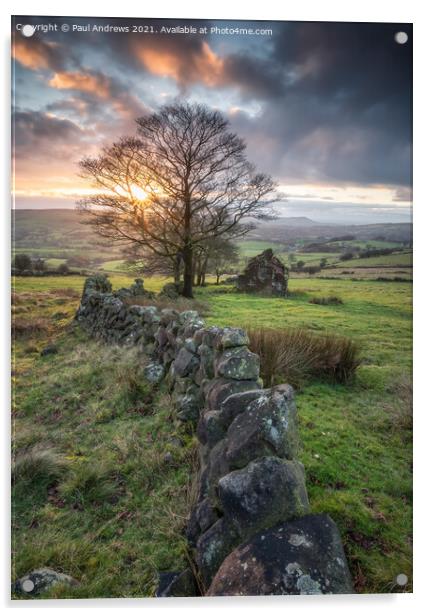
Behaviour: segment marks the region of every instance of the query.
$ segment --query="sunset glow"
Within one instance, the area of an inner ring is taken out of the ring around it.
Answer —
[[[409,46],[397,47],[390,24],[379,26],[379,38],[373,37],[373,24],[353,32],[348,24],[332,24],[323,29],[318,24],[272,23],[273,36],[256,41],[251,38],[211,36],[193,37],[185,35],[134,37],[123,35],[92,37],[85,33],[37,32],[30,39],[16,33],[13,40],[14,84],[25,82],[27,87],[14,90],[14,146],[15,158],[14,201],[16,208],[74,207],[76,199],[93,191],[78,175],[78,161],[84,156],[92,156],[121,136],[136,134],[136,119],[179,97],[218,109],[228,117],[233,131],[245,139],[250,160],[277,180],[284,197],[277,207],[285,215],[295,215],[302,206],[314,215],[337,218],[342,214],[368,220],[409,221],[411,204],[411,140],[409,84]],[[136,185],[132,196],[144,202],[148,193]],[[356,45],[362,50],[361,67],[357,67]],[[385,68],[389,65],[397,68],[393,73]],[[385,75],[385,83],[373,77]],[[375,49],[368,49],[371,40],[375,41]],[[37,23],[38,18],[29,18],[29,23]]]

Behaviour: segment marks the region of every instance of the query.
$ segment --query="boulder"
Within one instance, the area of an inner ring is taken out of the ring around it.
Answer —
[[[236,416],[246,410],[250,402],[262,395],[262,390],[256,389],[252,390],[235,393],[226,398],[221,405],[220,410],[220,420],[223,426],[228,427]]]
[[[250,351],[246,346],[241,347],[235,347],[226,349],[219,357],[216,361],[216,376],[239,380],[254,380],[259,378],[260,361],[258,355]]]
[[[197,543],[196,550],[196,561],[204,584],[207,589],[210,584],[212,579],[222,563],[235,546],[239,544],[239,539],[234,529],[228,525],[224,519],[220,518],[217,522],[210,527],[205,533],[201,535]]]
[[[181,395],[177,395],[175,398],[175,405],[178,419],[184,422],[195,422],[199,419],[200,403],[200,395],[198,390],[194,391],[191,388],[189,391]]]
[[[209,498],[204,498],[196,507],[196,519],[201,533],[205,532],[211,526],[219,519],[219,515],[218,515]]]
[[[222,477],[218,483],[218,495],[225,520],[234,527],[239,535],[244,539],[259,531],[272,526],[277,523],[282,522],[305,515],[309,512],[309,505],[305,482],[304,468],[300,462],[283,460],[275,457],[266,457],[253,461],[243,469],[232,472]]]
[[[261,385],[257,382],[253,380],[237,380],[222,378],[218,378],[210,381],[206,389],[207,405],[210,410],[215,410],[220,409],[221,405],[226,398],[235,393],[257,389],[261,389]]]
[[[159,584],[156,593],[156,597],[183,597],[198,596],[200,595],[196,581],[191,569],[189,568],[182,572],[164,572],[159,574]]]
[[[160,297],[166,298],[174,300],[178,299],[181,293],[181,285],[178,284],[173,282],[169,282],[171,283],[166,283],[162,288],[159,294]]]
[[[29,595],[27,596],[36,595],[49,590],[54,586],[58,584],[70,585],[77,585],[77,581],[69,575],[59,572],[49,568],[41,568],[32,571],[16,581],[14,585],[14,591],[18,594]]]
[[[200,442],[210,448],[215,447],[213,446],[225,436],[225,429],[220,420],[220,411],[207,411],[200,418],[197,428],[197,435]]]
[[[287,385],[285,390],[274,389],[263,391],[261,395],[250,402],[246,410],[235,418],[228,429],[226,437],[228,442],[227,451],[227,457],[231,468],[241,468],[253,459],[263,456],[274,455],[290,459],[296,458],[299,445],[296,406],[294,401],[292,388]]]
[[[52,344],[49,344],[51,345],[47,345],[45,348],[44,347],[40,353],[41,356],[46,356],[56,354],[58,353],[58,347]]]
[[[173,368],[176,374],[181,377],[184,377],[194,372],[198,368],[199,364],[199,358],[184,347],[180,349],[180,350],[176,358],[173,363]]]
[[[215,345],[217,349],[223,350],[229,348],[235,347],[246,346],[249,344],[249,339],[247,333],[243,329],[227,327],[220,330],[217,334],[215,340]]]
[[[144,376],[149,382],[153,384],[157,384],[163,380],[165,373],[164,367],[160,364],[154,363],[150,363],[143,369]]]
[[[287,522],[255,535],[251,539],[234,550],[225,560],[215,576],[207,593],[208,596],[261,595],[340,594],[350,594],[354,592],[340,536],[335,524],[329,516],[320,514],[306,516],[298,520]]]

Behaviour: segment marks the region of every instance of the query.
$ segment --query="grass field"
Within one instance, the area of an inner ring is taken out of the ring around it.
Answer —
[[[404,267],[412,267],[413,261],[413,255],[411,250],[404,252],[359,259],[355,259],[339,262],[336,267]]]
[[[192,480],[196,463],[194,438],[172,418],[168,396],[144,386],[141,374],[144,361],[134,353],[88,340],[83,332],[71,324],[84,280],[78,276],[16,279],[14,311],[19,329],[14,356],[14,441],[18,468],[14,499],[14,574],[19,576],[36,567],[47,565],[75,576],[81,584],[73,589],[58,588],[50,597],[147,596],[154,592],[157,570],[179,570],[187,564],[186,545],[182,534],[193,489]],[[412,549],[411,284],[407,283],[296,278],[289,281],[290,298],[273,299],[235,294],[231,287],[211,285],[196,292],[197,298],[208,304],[208,324],[279,328],[300,327],[316,332],[347,335],[361,344],[362,363],[353,384],[341,386],[317,380],[307,381],[297,394],[303,460],[312,510],[329,512],[340,528],[357,592],[398,592],[394,579],[402,572],[410,578],[405,590],[412,590]],[[311,298],[333,296],[341,297],[343,304],[330,306],[308,303]],[[131,277],[117,274],[110,277],[115,287],[130,285]],[[58,354],[41,357],[40,352],[50,341],[58,346]],[[155,278],[144,281],[150,290],[159,290],[167,280]],[[39,468],[38,481],[30,484],[25,465]],[[48,451],[46,460],[39,452]]]

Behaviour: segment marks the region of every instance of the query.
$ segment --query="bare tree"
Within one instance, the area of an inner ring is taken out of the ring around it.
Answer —
[[[208,271],[216,275],[216,284],[219,284],[221,275],[228,272],[233,274],[233,266],[239,263],[240,256],[238,247],[233,242],[220,238],[214,240],[210,240],[208,248]]]
[[[88,214],[86,222],[93,225],[99,234],[116,242],[139,245],[161,258],[181,259],[184,273],[183,296],[192,297],[194,252],[210,238],[243,236],[251,227],[250,219],[271,216],[270,204],[274,202],[276,185],[270,176],[256,171],[246,158],[244,140],[229,131],[228,121],[218,112],[203,105],[177,103],[162,107],[159,112],[137,119],[138,133],[136,138],[124,138],[103,150],[99,157],[83,159],[80,164],[82,175],[92,181],[98,192],[79,202],[80,209]]]

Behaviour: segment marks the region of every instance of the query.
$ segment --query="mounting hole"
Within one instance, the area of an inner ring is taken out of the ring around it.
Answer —
[[[408,42],[408,37],[407,33],[403,31],[400,31],[396,33],[394,38],[397,43],[402,45]]]
[[[21,31],[23,36],[26,37],[30,37],[34,34],[35,30],[34,26],[33,26],[29,24],[23,26]]]
[[[35,586],[32,580],[31,579],[27,579],[22,583],[22,587],[24,591],[29,593],[30,592],[34,589]]]

